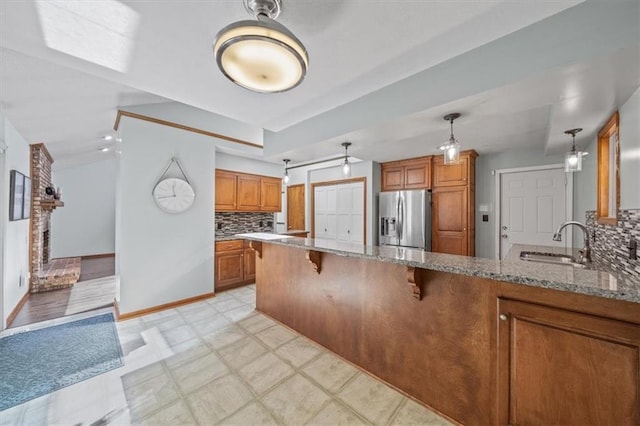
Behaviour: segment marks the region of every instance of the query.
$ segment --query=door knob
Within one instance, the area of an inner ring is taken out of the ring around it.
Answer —
[[[507,239],[508,237],[508,235],[507,234],[503,234],[500,236],[504,239]]]
[[[500,320],[504,321],[508,319],[508,316],[504,314],[500,314],[499,317]]]

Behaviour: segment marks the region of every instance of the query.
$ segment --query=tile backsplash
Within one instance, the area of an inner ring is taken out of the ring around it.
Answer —
[[[619,210],[617,226],[599,224],[596,222],[595,211],[586,211],[586,223],[592,243],[592,256],[595,263],[611,268],[610,269],[634,276],[640,276],[640,259],[633,260],[629,258],[629,251],[628,247],[631,236],[633,237],[640,247],[640,209]]]
[[[232,236],[238,233],[255,232],[274,232],[274,214],[261,212],[215,212],[215,237],[219,238]]]

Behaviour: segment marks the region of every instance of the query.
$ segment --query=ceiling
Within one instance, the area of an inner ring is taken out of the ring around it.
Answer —
[[[106,143],[99,137],[110,131],[118,107],[170,101],[179,102],[263,128],[285,140],[287,135],[312,123],[315,128],[332,127],[332,132],[315,134],[295,149],[275,144],[265,159],[276,162],[285,154],[298,162],[332,155],[346,138],[354,142],[353,153],[360,158],[383,161],[431,153],[449,132],[441,116],[456,109],[465,115],[454,124],[457,138],[482,152],[493,152],[520,145],[539,145],[549,153],[560,152],[567,142],[561,130],[578,125],[592,131],[638,87],[638,46],[622,45],[602,56],[605,47],[589,42],[579,53],[581,60],[549,61],[548,70],[531,74],[519,70],[500,82],[486,84],[486,75],[469,73],[462,91],[454,80],[445,85],[451,96],[439,97],[425,89],[419,96],[436,103],[388,111],[388,120],[373,122],[355,114],[352,125],[333,126],[325,116],[383,91],[387,93],[418,75],[424,75],[459,58],[468,58],[467,68],[482,46],[492,46],[506,39],[520,40],[523,29],[533,28],[556,16],[579,23],[582,1],[555,1],[551,2],[394,0],[365,2],[360,0],[286,1],[278,21],[287,26],[306,46],[310,56],[310,72],[300,87],[282,94],[267,95],[250,92],[228,82],[216,68],[210,47],[217,31],[233,21],[248,19],[240,0],[219,1],[131,1],[103,0],[90,2],[41,0],[2,2],[0,13],[0,94],[3,112],[29,142],[45,142],[56,159],[90,161],[100,158],[96,149]],[[518,64],[522,58],[511,55],[502,60]],[[565,21],[555,23],[561,39]],[[384,102],[370,103],[384,113]],[[419,94],[405,93],[408,106],[412,97]],[[523,59],[533,53],[522,48]]]

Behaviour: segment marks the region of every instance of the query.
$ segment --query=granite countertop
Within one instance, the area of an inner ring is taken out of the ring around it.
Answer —
[[[428,252],[417,249],[388,246],[372,246],[327,240],[306,238],[284,237],[280,239],[260,238],[259,235],[245,234],[235,237],[268,243],[324,252],[342,256],[364,258],[433,270],[492,279],[500,281],[614,299],[640,303],[640,278],[626,275],[618,275],[602,270],[597,270],[519,260],[519,252],[523,250],[534,251],[546,251],[536,246],[514,246],[508,259],[503,261],[498,260]]]

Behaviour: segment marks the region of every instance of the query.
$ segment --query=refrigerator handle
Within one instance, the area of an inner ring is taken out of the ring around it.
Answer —
[[[403,237],[404,231],[404,199],[400,196],[398,199],[398,208],[399,234],[398,238],[400,241]]]
[[[396,200],[396,225],[395,229],[396,237],[399,241],[400,237],[400,226],[401,222],[399,214],[400,214],[400,203],[401,201],[399,195],[398,196]]]

